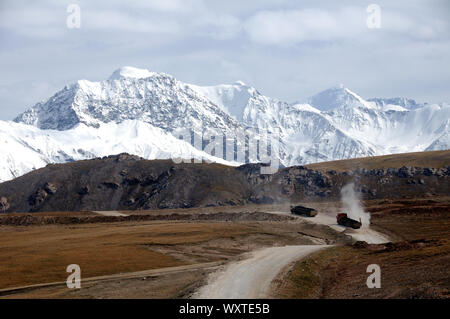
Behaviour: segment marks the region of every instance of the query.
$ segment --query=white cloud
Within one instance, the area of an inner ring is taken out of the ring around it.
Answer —
[[[41,99],[49,96],[57,90],[81,78],[100,80],[108,77],[114,69],[124,65],[133,65],[171,74],[182,81],[204,85],[234,82],[239,79],[258,88],[262,93],[290,102],[342,82],[365,97],[400,95],[431,101],[450,100],[448,85],[450,81],[450,38],[448,1],[431,0],[429,5],[419,1],[399,0],[377,0],[381,8],[381,29],[368,29],[366,25],[368,2],[324,0],[272,0],[244,1],[178,0],[127,1],[118,0],[78,1],[48,0],[34,1],[0,0],[0,70],[0,119],[9,119]],[[67,5],[72,2],[81,5],[81,29],[66,29]]]
[[[153,15],[134,14],[131,12],[121,12],[117,10],[112,10],[92,11],[86,10],[83,16],[84,27],[89,31],[93,31],[97,30],[114,32],[116,30],[136,32],[167,34],[172,34],[180,32],[182,27],[178,21],[166,19],[162,16],[158,15]]]
[[[43,8],[28,6],[21,9],[15,7],[3,9],[0,13],[0,29],[5,29],[11,31],[30,37],[53,38],[59,37],[65,32],[65,19],[64,12],[59,12],[53,8]],[[62,28],[54,28],[59,23]]]
[[[162,0],[164,1],[158,0],[148,0],[146,1],[134,1],[130,3],[130,5],[142,8],[164,12],[183,12],[196,10],[200,9],[204,7],[202,0]]]
[[[336,41],[366,37],[370,37],[373,30],[368,29],[366,23],[368,15],[364,6],[356,7],[343,7],[337,10],[314,9],[261,11],[254,14],[245,21],[244,27],[251,41],[262,44],[285,46],[289,46],[308,41]],[[428,16],[412,16],[400,11],[389,10],[381,7],[381,27],[380,32],[387,37],[398,36],[404,36],[420,40],[428,40],[437,39],[441,36],[448,34],[448,22]]]
[[[197,19],[193,19],[192,21],[194,32],[195,34],[203,36],[209,36],[213,38],[220,39],[229,39],[235,37],[241,30],[241,25],[240,20],[235,17],[231,15],[226,14],[210,13],[212,12],[202,15],[200,15]]]
[[[290,45],[306,41],[320,41],[354,37],[355,35],[364,31],[365,25],[364,15],[365,11],[352,8],[347,8],[336,12],[308,9],[304,10],[278,11],[261,11],[250,17],[245,23],[244,27],[252,41],[265,44]]]
[[[386,10],[382,15],[382,21],[383,29],[394,34],[406,36],[418,40],[438,40],[443,37],[443,38],[447,37],[448,39],[449,26],[448,22],[442,19],[425,15],[409,15],[400,11],[392,11]]]
[[[241,29],[241,25],[239,19],[231,14],[214,10],[207,6],[203,0],[159,0],[126,2],[115,0],[100,2],[93,2],[80,0],[79,2],[82,26],[80,31],[94,32],[98,31],[115,33],[116,31],[132,33],[146,33],[150,36],[154,35],[163,37],[168,35],[172,35],[178,38],[182,36],[195,36],[210,37],[216,39],[228,39],[237,35]],[[59,39],[67,35],[66,19],[68,15],[66,8],[68,3],[61,1],[50,1],[43,5],[32,2],[26,6],[19,6],[12,2],[0,11],[0,30],[7,30],[31,38]]]

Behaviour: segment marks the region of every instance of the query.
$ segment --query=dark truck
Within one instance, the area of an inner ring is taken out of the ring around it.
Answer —
[[[292,214],[305,216],[309,217],[313,217],[317,215],[318,213],[315,209],[302,206],[298,205],[300,206],[291,206],[291,208],[290,210]]]
[[[337,221],[338,224],[346,227],[350,227],[354,229],[359,229],[362,225],[363,224],[359,221],[354,220],[348,217],[346,213],[340,213],[336,215]]]

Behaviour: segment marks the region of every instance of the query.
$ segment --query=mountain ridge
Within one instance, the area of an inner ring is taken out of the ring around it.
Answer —
[[[233,167],[215,163],[181,163],[177,164],[170,160],[147,160],[137,156],[124,153],[70,163],[49,165],[33,171],[13,180],[0,184],[0,209],[10,212],[67,211],[100,210],[131,210],[198,207],[255,204],[286,203],[340,199],[342,187],[353,181],[357,186],[357,190],[364,199],[384,199],[439,195],[448,196],[450,190],[448,180],[450,173],[448,151],[441,151],[438,156],[444,158],[444,162],[435,159],[434,154],[425,152],[420,157],[419,161],[413,156],[407,154],[391,156],[386,163],[385,158],[366,158],[356,165],[352,159],[348,164],[340,162],[333,162],[320,165],[284,167],[271,175],[261,174],[261,168],[265,164],[245,164],[237,167]],[[411,165],[426,164],[422,167]]]
[[[266,161],[264,155],[249,153],[246,140],[242,140],[242,135],[259,144],[266,135],[276,139],[279,144],[275,160],[282,166],[288,166],[349,158],[415,151],[450,149],[450,105],[445,103],[439,104],[420,104],[408,98],[374,98],[366,100],[342,85],[323,91],[308,99],[308,103],[288,103],[261,94],[257,89],[242,82],[212,86],[200,86],[182,82],[167,74],[129,67],[121,67],[104,81],[95,82],[80,80],[63,88],[46,101],[38,103],[15,118],[15,123],[0,121],[0,146],[7,151],[8,145],[21,145],[25,153],[36,152],[41,156],[47,152],[60,155],[46,156],[35,163],[19,158],[10,152],[0,159],[0,181],[16,177],[47,162],[68,161],[82,159],[79,154],[85,154],[86,158],[106,155],[100,152],[94,153],[76,138],[62,142],[54,142],[58,131],[63,136],[72,135],[78,124],[101,131],[104,125],[118,125],[111,138],[119,138],[122,129],[126,132],[144,127],[147,135],[142,139],[143,149],[131,149],[123,144],[121,149],[112,144],[109,153],[130,152],[142,157],[160,153],[161,148],[188,158],[192,152],[183,143],[188,142],[200,152],[209,151],[209,160],[219,161],[218,156],[226,161],[221,163]],[[234,144],[231,157],[226,157],[227,148],[222,152],[221,139]],[[170,138],[172,150],[158,142],[169,139],[168,135],[185,140],[179,142]],[[240,158],[236,153],[237,148],[245,148],[246,158]],[[38,136],[52,137],[54,147],[48,147],[48,141]],[[24,129],[23,124],[39,129],[25,129],[25,135],[17,136]],[[202,140],[197,143],[191,141],[198,135]],[[93,130],[87,141],[95,139]],[[176,153],[177,148],[183,150],[187,154]],[[105,142],[106,136],[99,133],[102,137],[99,141]],[[148,150],[152,145],[154,152]]]

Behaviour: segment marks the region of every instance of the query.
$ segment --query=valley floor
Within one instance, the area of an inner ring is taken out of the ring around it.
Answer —
[[[316,224],[278,212],[288,212],[288,205],[276,205],[190,209],[110,213],[104,215],[93,212],[63,213],[9,214],[0,216],[0,297],[5,298],[182,298],[194,296],[219,269],[245,259],[248,253],[264,248],[300,245],[333,245],[285,267],[272,282],[267,297],[297,298],[336,298],[447,297],[450,284],[449,258],[450,254],[450,198],[421,200],[369,201],[365,203],[367,209],[372,212],[372,228],[384,234],[399,245],[351,245],[349,235],[325,225]],[[367,277],[366,268],[369,263],[379,263],[382,269],[382,289],[368,289],[365,283]],[[64,285],[68,274],[65,267],[70,264],[77,264],[81,266],[82,289],[69,289]],[[307,203],[325,214],[340,209],[337,202]]]

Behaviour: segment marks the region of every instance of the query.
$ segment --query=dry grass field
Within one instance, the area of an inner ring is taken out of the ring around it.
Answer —
[[[315,163],[306,165],[308,168],[325,171],[330,170],[342,171],[353,170],[360,168],[370,169],[393,168],[399,168],[403,166],[431,167],[436,168],[441,168],[449,164],[450,158],[450,150],[445,150],[443,151],[417,152],[379,156],[349,159],[336,161]]]
[[[184,262],[173,257],[154,251],[148,247],[152,245],[171,245],[191,243],[196,243],[214,238],[231,237],[251,233],[252,229],[245,225],[235,225],[224,223],[174,223],[146,222],[144,223],[124,223],[54,226],[43,226],[17,227],[5,226],[0,228],[0,288],[10,287],[57,281],[65,281],[67,277],[66,268],[68,264],[78,264],[82,268],[82,277],[87,277],[182,265]]]
[[[63,282],[67,279],[66,267],[70,264],[78,264],[81,268],[82,278],[85,278],[177,266],[213,262],[224,262],[236,257],[245,252],[261,247],[294,244],[312,244],[311,238],[300,234],[321,235],[331,242],[339,239],[333,231],[310,225],[297,220],[275,221],[212,221],[147,221],[59,225],[0,226],[0,289],[54,282]],[[111,294],[111,288],[106,288],[93,297],[100,297]],[[184,279],[188,280],[190,275],[186,272],[186,277],[179,282],[184,284]],[[168,297],[175,297],[173,290]],[[127,292],[119,296],[127,297]],[[168,296],[163,294],[154,297]]]

